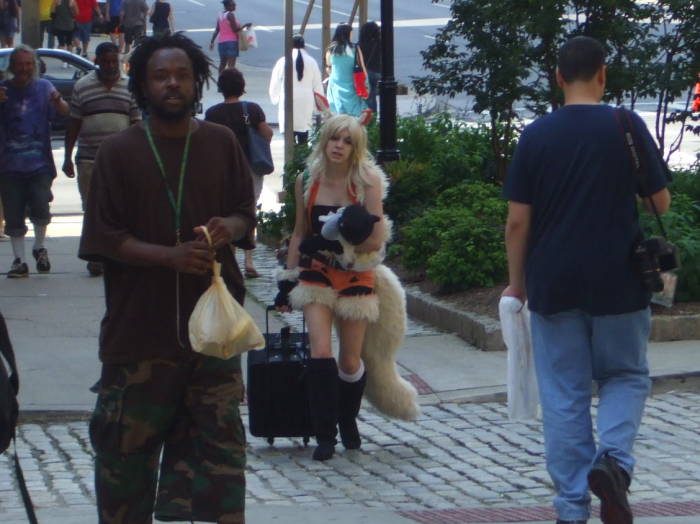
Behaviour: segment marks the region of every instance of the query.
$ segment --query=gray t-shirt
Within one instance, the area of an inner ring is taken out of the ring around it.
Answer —
[[[125,27],[146,26],[146,17],[148,10],[148,6],[145,0],[123,0],[122,5],[122,12],[123,18],[122,22]]]

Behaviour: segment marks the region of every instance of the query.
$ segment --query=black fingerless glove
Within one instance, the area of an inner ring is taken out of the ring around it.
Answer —
[[[343,254],[343,248],[339,241],[335,240],[329,240],[319,235],[314,235],[304,239],[300,244],[299,249],[300,253],[310,256],[324,251],[339,254]]]
[[[289,295],[290,293],[298,283],[299,269],[292,269],[290,270],[279,270],[275,275],[277,280],[278,292],[274,300],[274,306],[278,308],[285,306],[290,306],[289,299]]]

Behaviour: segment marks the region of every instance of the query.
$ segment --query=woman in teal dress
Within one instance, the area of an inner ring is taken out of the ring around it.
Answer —
[[[355,116],[360,116],[363,110],[367,108],[365,101],[358,96],[355,90],[353,72],[356,52],[358,62],[367,76],[363,58],[360,47],[350,42],[352,30],[350,24],[339,24],[335,31],[333,39],[326,54],[326,66],[330,75],[328,83],[327,96],[331,111],[336,114],[347,114]]]

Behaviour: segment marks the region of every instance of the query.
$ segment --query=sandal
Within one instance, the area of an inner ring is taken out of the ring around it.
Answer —
[[[253,268],[246,268],[244,272],[246,278],[259,278],[261,275]]]

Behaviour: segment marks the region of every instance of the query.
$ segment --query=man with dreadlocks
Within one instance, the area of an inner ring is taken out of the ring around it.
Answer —
[[[254,248],[251,233],[255,223],[253,187],[243,152],[229,129],[191,117],[209,76],[210,61],[198,46],[180,33],[165,37],[144,39],[130,58],[129,85],[139,106],[149,115],[144,121],[103,141],[96,158],[79,252],[83,259],[103,262],[107,312],[101,324],[100,345],[101,373],[98,398],[90,425],[91,442],[95,452],[95,480],[99,523],[151,523],[154,511],[156,520],[244,523],[245,436],[238,409],[243,390],[239,356],[225,361],[192,352],[186,324],[197,300],[209,285],[213,258],[222,263],[222,276],[237,301],[244,301],[243,279],[229,247],[232,243],[244,249]],[[211,249],[204,237],[202,225],[206,225],[212,241]]]

